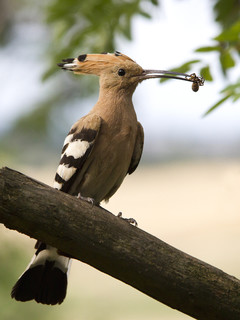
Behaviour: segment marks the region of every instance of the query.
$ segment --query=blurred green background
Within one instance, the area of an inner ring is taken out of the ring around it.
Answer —
[[[139,119],[145,128],[145,148],[141,164],[134,176],[128,177],[121,188],[106,207],[115,214],[122,210],[125,216],[133,216],[138,222],[140,227],[178,248],[220,268],[236,277],[240,277],[239,234],[240,142],[240,109],[239,105],[240,91],[239,69],[240,37],[240,5],[238,0],[195,1],[191,0],[96,0],[80,1],[74,0],[26,1],[0,0],[0,62],[1,74],[0,117],[0,165],[13,168],[51,185],[58,162],[63,140],[71,125],[94,105],[98,92],[98,79],[94,77],[78,77],[58,69],[56,65],[62,58],[75,57],[79,54],[119,50],[133,58],[144,68],[167,69],[200,74],[206,78],[205,86],[200,88],[199,93],[193,93],[189,85],[171,80],[163,83],[156,80],[141,84],[133,97]],[[60,306],[52,307],[38,305],[34,302],[18,303],[10,298],[11,287],[29,262],[35,241],[1,226],[0,231],[0,319],[97,319],[132,319],[185,319],[189,317],[171,309],[138,292],[134,289],[86,265],[75,261],[70,276],[67,300]]]

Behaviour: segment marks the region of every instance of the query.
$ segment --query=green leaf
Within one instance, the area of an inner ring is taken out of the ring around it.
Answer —
[[[220,93],[224,93],[223,94],[231,96],[231,97],[234,103],[235,102],[240,98],[240,79],[237,83],[231,84],[226,87],[220,91],[222,92]]]
[[[153,5],[158,6],[159,5],[158,0],[150,0]]]
[[[233,101],[234,102],[236,102],[239,98],[240,100],[240,93],[236,93],[238,94],[234,94]]]
[[[152,16],[148,13],[144,11],[141,10],[140,9],[139,14],[148,19],[152,18],[150,17]]]
[[[203,117],[207,116],[207,115],[213,111],[228,99],[232,96],[230,95],[228,95],[226,96],[220,100],[216,103],[204,113]]]
[[[195,52],[207,52],[216,51],[220,51],[221,49],[221,47],[219,46],[204,46],[206,47],[201,47],[195,50]]]
[[[214,7],[215,15],[215,21],[219,23],[221,27],[226,29],[228,27],[234,22],[232,21],[236,21],[239,19],[240,13],[239,1],[237,0],[216,0],[215,3]]]
[[[228,86],[223,89],[222,89],[220,93],[231,94],[233,94],[239,91],[240,91],[240,82],[236,82],[238,83],[228,85]]]
[[[201,76],[206,80],[209,81],[213,81],[213,78],[210,71],[210,67],[208,66],[204,66],[206,67],[203,67],[200,71]]]
[[[223,51],[222,53],[221,51],[220,57],[220,61],[223,73],[226,74],[226,70],[235,66],[235,62],[230,52],[228,51]]]
[[[240,20],[237,21],[237,22],[233,24],[230,28],[226,29],[216,37],[214,39],[221,42],[226,41],[231,42],[238,41],[240,38]]]

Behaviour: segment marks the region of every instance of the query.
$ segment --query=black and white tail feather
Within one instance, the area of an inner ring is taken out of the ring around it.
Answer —
[[[34,300],[39,303],[50,305],[61,304],[66,296],[67,284],[67,280],[71,259],[67,257],[58,254],[56,248],[43,244],[45,243],[36,242],[37,250],[26,270],[20,277],[14,286],[11,293],[12,298],[14,298],[18,301],[26,302],[24,301]]]

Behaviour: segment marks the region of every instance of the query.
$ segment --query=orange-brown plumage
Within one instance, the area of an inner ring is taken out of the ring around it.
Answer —
[[[193,81],[203,86],[203,80],[194,74],[188,75],[156,70],[145,70],[130,58],[118,52],[112,54],[84,54],[74,59],[65,59],[58,65],[64,69],[72,71],[77,74],[90,74],[99,76],[100,82],[99,98],[97,102],[87,115],[83,117],[73,125],[64,142],[61,158],[55,177],[54,188],[73,195],[79,195],[83,199],[87,199],[98,205],[103,200],[108,200],[119,188],[126,175],[135,171],[141,158],[144,138],[143,129],[137,118],[132,101],[132,96],[138,84],[145,79],[167,77],[183,76],[182,80]],[[38,242],[36,248],[36,253],[27,269],[19,279],[12,290],[12,297],[20,301],[35,300],[40,303],[47,304],[54,304],[61,303],[65,297],[67,285],[67,273],[70,263],[70,258],[59,255],[58,250],[46,244]]]

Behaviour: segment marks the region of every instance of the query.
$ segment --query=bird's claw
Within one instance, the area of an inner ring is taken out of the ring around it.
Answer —
[[[122,219],[130,224],[132,224],[137,227],[138,225],[137,221],[133,218],[123,218],[122,216],[122,212],[119,212],[117,216],[118,217]]]
[[[93,208],[93,206],[95,205],[95,200],[93,198],[89,197],[85,197],[80,194],[82,193],[78,193],[77,198],[78,199],[84,200],[85,201],[91,204]]]

